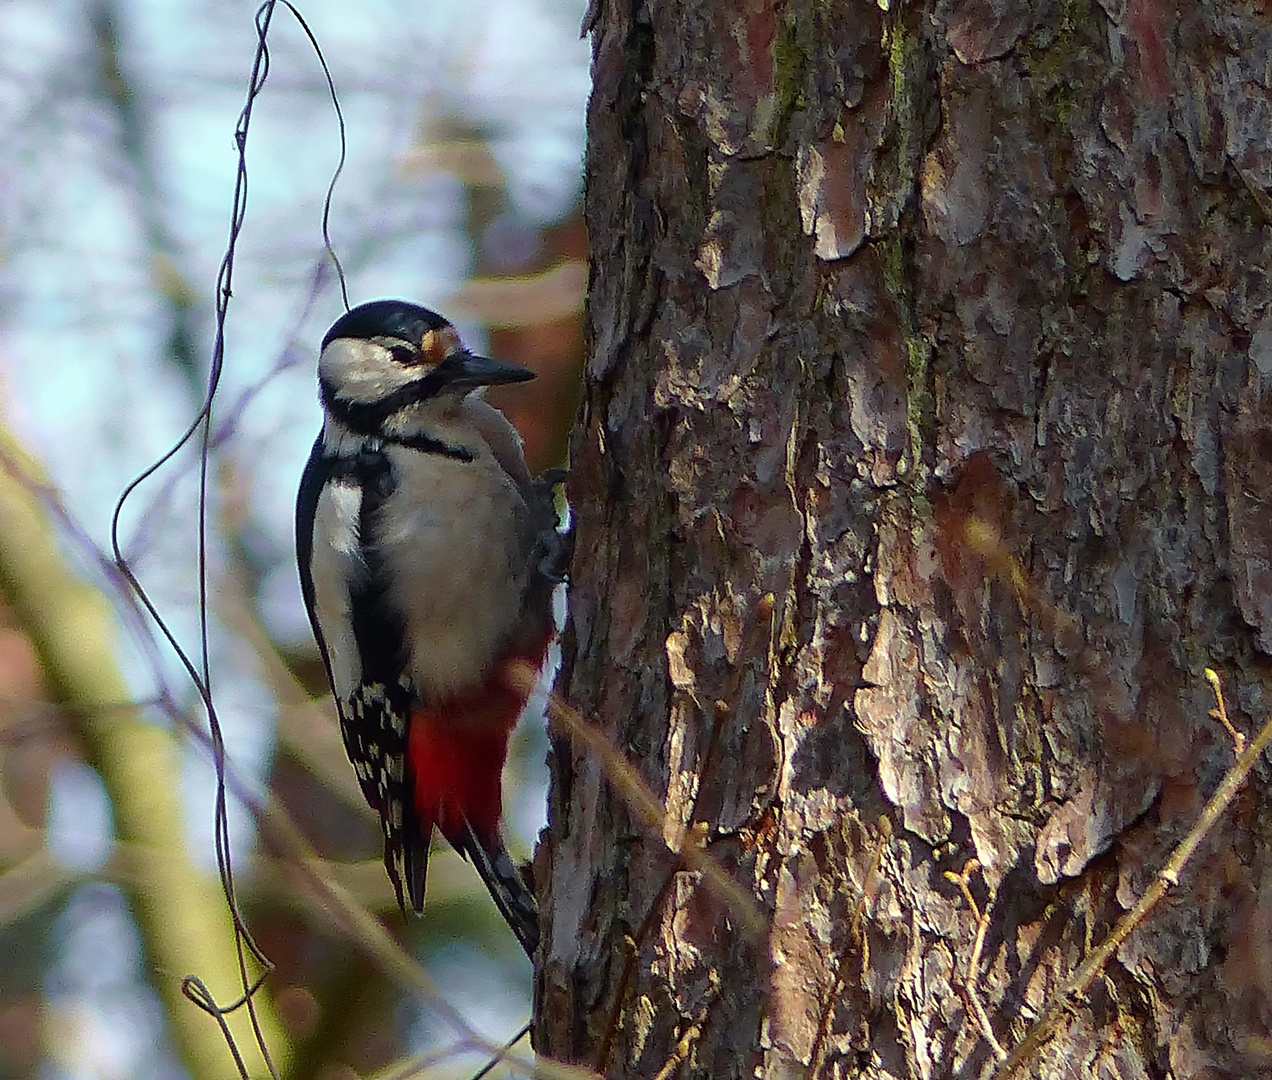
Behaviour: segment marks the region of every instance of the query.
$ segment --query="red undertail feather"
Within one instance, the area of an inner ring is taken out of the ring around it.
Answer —
[[[408,757],[413,774],[415,806],[426,841],[434,826],[459,851],[466,850],[469,828],[489,850],[501,846],[499,825],[502,817],[501,778],[510,736],[525,706],[527,698],[507,681],[504,666],[495,670],[479,690],[448,701],[420,705],[413,711],[408,736]],[[543,653],[533,656],[512,658],[541,666]]]
[[[408,752],[414,779],[414,796],[423,836],[427,838],[435,825],[452,846],[462,850],[467,833],[466,821],[483,843],[493,844],[498,837],[501,814],[501,777],[512,727],[520,710],[513,714],[511,723],[478,725],[467,711],[459,711],[453,704],[442,707],[419,707],[414,711],[409,728]]]
[[[494,901],[528,955],[533,956],[538,943],[537,904],[504,846],[500,829],[502,813],[501,778],[510,736],[527,699],[507,678],[507,665],[495,671],[478,691],[453,700],[414,707],[408,727],[407,757],[413,781],[414,801],[424,859],[419,860],[420,886],[411,895],[422,894],[422,874],[429,839],[435,826],[458,852],[471,860],[489,890]],[[533,657],[512,657],[542,664],[543,653]]]

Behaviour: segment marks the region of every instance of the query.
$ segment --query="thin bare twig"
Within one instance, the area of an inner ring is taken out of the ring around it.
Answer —
[[[530,1076],[547,1080],[596,1080],[592,1071],[544,1059],[534,1062],[512,1055],[505,1046],[491,1042],[475,1030],[427,973],[366,908],[354,900],[344,887],[319,871],[313,851],[293,821],[273,800],[267,805],[252,804],[264,844],[287,858],[302,888],[298,892],[325,925],[338,927],[380,970],[398,984],[421,993],[467,1045]]]
[[[502,1047],[502,1053],[507,1054],[523,1038],[530,1034],[532,1025],[529,1021],[521,1028],[517,1034]],[[503,1059],[499,1056],[495,1056],[482,1068],[469,1079],[472,1080],[483,1080],[499,1063]]]
[[[634,767],[599,728],[587,722],[579,712],[554,693],[549,693],[545,712],[573,742],[596,761],[615,790],[651,835],[664,839],[664,823],[667,817],[666,809]],[[705,849],[699,829],[691,828],[685,832],[679,855],[690,869],[701,874],[704,881],[725,903],[747,935],[760,939],[767,931],[767,922],[750,892],[743,887]],[[527,663],[515,662],[508,665],[507,678],[518,691],[529,695],[537,685],[537,671]]]
[[[1231,725],[1226,724],[1240,750],[1236,760],[1205,807],[1193,828],[1176,847],[1165,865],[1137,903],[1118,922],[1105,940],[1093,950],[1062,988],[1053,995],[1040,1016],[994,1074],[994,1080],[1008,1080],[1016,1075],[1053,1033],[1061,1018],[1088,991],[1122,943],[1147,917],[1171,887],[1178,884],[1183,870],[1201,843],[1230,805],[1252,769],[1272,741],[1272,718],[1269,718],[1248,746]],[[1223,710],[1218,677],[1208,669],[1206,675]]]
[[[711,1007],[718,998],[720,991],[719,983],[714,983],[702,1005],[701,1015],[686,1028],[666,1061],[653,1078],[653,1080],[670,1080],[691,1056],[695,1042],[700,1039],[702,1031],[710,1012]]]
[[[196,969],[214,986],[232,985],[240,973],[223,956],[220,936],[233,930],[219,894],[206,886],[191,863],[181,832],[181,816],[176,786],[162,781],[179,773],[175,744],[167,728],[145,720],[139,711],[118,708],[130,691],[116,660],[115,624],[103,596],[74,572],[54,539],[54,530],[35,483],[22,483],[11,476],[37,477],[39,471],[4,430],[0,431],[0,590],[37,654],[52,698],[72,704],[76,732],[109,793],[119,836],[168,854],[163,874],[151,877],[143,892],[145,903],[138,906],[139,925],[159,969],[181,974]],[[204,1035],[205,1024],[178,1024],[179,1047],[195,1074],[210,1075],[202,1066],[220,1058],[220,1034]],[[177,1016],[180,997],[174,979],[160,981],[156,987]],[[267,1031],[281,1033],[267,1013]],[[113,706],[105,713],[93,707],[102,701]]]
[[[195,416],[175,445],[129,484],[118,500],[111,522],[111,545],[117,570],[179,658],[204,704],[217,780],[214,835],[217,861],[223,891],[234,924],[235,946],[243,998],[227,1008],[217,1007],[196,977],[189,977],[182,986],[187,996],[217,1018],[241,1076],[248,1076],[224,1015],[242,1006],[248,1015],[254,1037],[269,1073],[277,1080],[279,1076],[254,999],[262,979],[249,977],[249,956],[268,971],[273,967],[253,940],[239,910],[236,897],[227,812],[225,747],[212,693],[212,675],[209,661],[208,512],[208,482],[213,434],[211,416],[224,365],[227,321],[238,241],[246,219],[248,196],[247,146],[253,109],[268,77],[270,62],[268,34],[277,3],[283,2],[307,36],[322,67],[339,121],[341,154],[325,199],[322,225],[325,247],[335,266],[347,308],[344,275],[329,238],[329,218],[333,192],[345,160],[345,126],[334,84],[319,44],[299,11],[287,0],[263,0],[255,14],[257,37],[246,98],[234,131],[238,155],[227,244],[217,276],[215,291],[215,333],[205,395]],[[199,446],[197,548],[199,611],[199,655],[197,663],[183,650],[123,555],[120,538],[120,515],[135,491],[188,445]]]
[[[958,886],[977,923],[977,927],[963,987],[970,1008],[983,1036],[1000,1062],[1008,1056],[997,1039],[979,993],[980,964],[987,930],[989,925],[997,888],[990,888],[985,909],[981,911],[970,889],[970,876],[981,868],[979,861],[973,857],[965,863],[960,873],[946,872],[945,878]]]
[[[1210,668],[1206,668],[1204,674],[1215,695],[1217,704],[1216,709],[1210,711],[1210,715],[1219,721],[1228,732],[1233,741],[1236,754],[1239,758],[1245,748],[1245,736],[1234,727],[1227,714],[1220,678],[1217,672]]]

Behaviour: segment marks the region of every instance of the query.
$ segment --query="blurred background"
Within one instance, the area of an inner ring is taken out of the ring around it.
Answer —
[[[188,950],[234,972],[234,944],[216,876],[213,767],[197,731],[207,728],[193,683],[109,566],[111,512],[124,487],[175,443],[203,400],[212,352],[214,284],[227,239],[237,155],[233,136],[256,46],[255,5],[221,0],[12,0],[0,6],[0,906],[0,1078],[232,1076],[236,1068],[215,1023],[173,990],[187,971],[163,968]],[[259,808],[272,801],[314,849],[308,865],[379,922],[439,988],[443,1003],[386,975],[343,922],[309,900],[287,856],[262,840],[250,809],[231,797],[228,828],[241,912],[271,962],[262,1024],[282,1075],[470,1076],[482,1059],[445,1008],[494,1043],[510,1037],[530,1015],[530,966],[488,902],[475,874],[448,852],[434,854],[425,919],[402,919],[382,867],[380,832],[345,759],[297,588],[292,531],[295,486],[319,424],[313,363],[323,331],[344,310],[321,230],[324,195],[339,156],[339,129],[320,66],[304,33],[281,5],[270,24],[270,75],[247,136],[248,210],[235,261],[223,375],[211,424],[208,521],[209,673],[235,785]],[[350,303],[392,295],[445,311],[471,347],[535,368],[540,378],[498,399],[521,429],[535,470],[561,463],[577,397],[585,246],[579,205],[589,51],[579,32],[584,0],[486,0],[437,0],[424,4],[311,0],[298,5],[326,54],[347,124],[348,157],[331,206],[331,238],[347,273]],[[130,496],[120,519],[121,550],[184,650],[199,656],[198,453],[182,450]],[[505,790],[513,853],[528,856],[544,815],[546,738],[533,714],[520,728]],[[222,982],[212,990],[223,1005],[236,991]],[[245,1050],[247,1072],[264,1073]]]

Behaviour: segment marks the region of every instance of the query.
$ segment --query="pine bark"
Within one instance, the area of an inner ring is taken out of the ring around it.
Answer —
[[[666,807],[661,830],[646,827],[599,758],[556,730],[549,826],[537,865],[545,920],[537,1003],[538,1051],[612,1077],[988,1077],[996,1067],[992,1038],[1009,1050],[1059,986],[1152,880],[1234,758],[1202,669],[1220,669],[1238,727],[1264,722],[1272,702],[1272,124],[1272,26],[1265,5],[1214,0],[980,0],[862,3],[595,0],[586,208],[590,237],[589,360],[569,486],[577,536],[559,692],[614,743]],[[1264,764],[1202,847],[1185,875],[1025,1072],[1039,1077],[1248,1077],[1272,1068],[1272,840]],[[762,933],[681,854],[698,839],[763,913]],[[978,922],[957,882],[967,865],[971,898],[989,913],[977,970],[969,972]]]

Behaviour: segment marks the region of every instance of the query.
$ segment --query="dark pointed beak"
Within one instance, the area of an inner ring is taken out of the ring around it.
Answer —
[[[535,373],[527,368],[494,359],[465,352],[455,352],[446,358],[439,367],[438,371],[444,371],[447,385],[474,388],[480,386],[522,382],[535,378]]]

